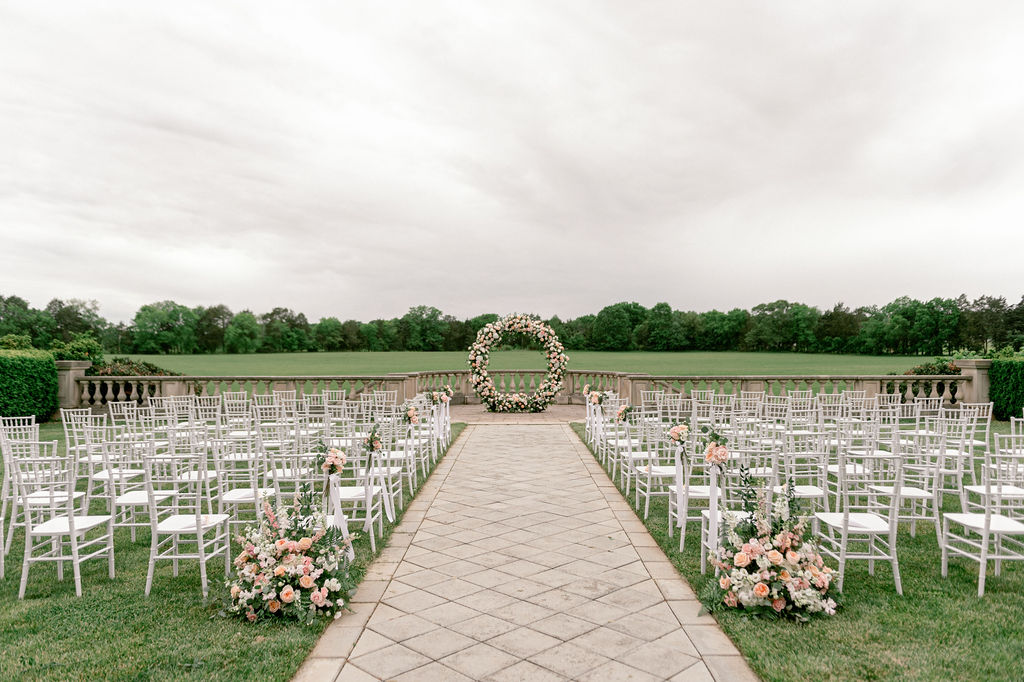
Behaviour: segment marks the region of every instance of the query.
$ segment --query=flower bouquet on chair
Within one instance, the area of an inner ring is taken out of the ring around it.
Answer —
[[[735,608],[759,616],[807,621],[814,614],[834,615],[838,606],[833,585],[833,570],[826,565],[814,545],[805,541],[807,533],[806,520],[799,517],[799,503],[793,494],[793,482],[789,482],[770,505],[765,490],[757,490],[747,470],[741,467],[739,477],[739,493],[743,503],[743,512],[724,512],[720,543],[710,557],[717,570],[717,575],[701,594],[701,602],[708,613]]]

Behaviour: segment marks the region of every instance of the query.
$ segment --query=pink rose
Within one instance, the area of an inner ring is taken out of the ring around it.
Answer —
[[[782,554],[778,551],[774,549],[766,553],[766,558],[774,565],[778,566],[782,563],[784,559]]]
[[[765,598],[769,595],[770,591],[768,585],[763,582],[759,582],[754,585],[753,591],[755,595],[760,598]]]
[[[731,584],[731,579],[727,576],[723,575],[719,581],[721,589],[726,590],[730,588]]]
[[[772,601],[772,608],[777,612],[781,612],[785,608],[786,604],[786,600],[782,598],[778,598]]]
[[[749,555],[742,551],[736,554],[734,558],[734,565],[740,568],[745,567],[750,564],[751,560]]]

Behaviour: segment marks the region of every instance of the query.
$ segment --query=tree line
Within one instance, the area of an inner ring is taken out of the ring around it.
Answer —
[[[936,298],[925,302],[903,296],[887,304],[852,309],[840,303],[825,311],[805,304],[780,300],[744,309],[699,312],[674,310],[667,302],[648,308],[634,302],[614,303],[596,313],[562,321],[558,316],[547,320],[568,350],[642,351],[730,350],[922,355],[939,355],[961,350],[984,352],[1011,346],[1017,351],[1024,346],[1024,295],[1016,305],[1009,305],[1004,297],[982,296],[972,301],[963,295],[956,299]],[[101,317],[97,301],[53,299],[44,309],[35,309],[19,296],[0,296],[0,335],[28,336],[34,347],[43,348],[85,337],[97,339],[108,352],[165,354],[330,351],[463,351],[471,344],[480,328],[499,317],[493,313],[462,320],[429,306],[414,306],[403,317],[365,322],[329,316],[311,323],[303,313],[280,307],[260,315],[248,310],[233,312],[224,304],[193,308],[168,300],[141,306],[130,323],[111,323]],[[509,339],[510,347],[531,347],[531,339]]]

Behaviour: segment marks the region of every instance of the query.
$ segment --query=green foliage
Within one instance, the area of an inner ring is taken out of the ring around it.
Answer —
[[[52,344],[50,350],[55,360],[90,361],[96,364],[102,364],[104,360],[103,347],[96,339],[87,334],[78,334],[69,342],[55,340]]]
[[[194,311],[173,301],[168,300],[142,306],[134,317],[135,335],[135,352],[154,353],[192,353],[197,349],[196,334],[197,315]]]
[[[1012,417],[1021,417],[1024,410],[1024,359],[995,359],[992,363],[989,373],[990,387],[989,395],[993,403],[993,412],[996,419],[1006,420]]]
[[[915,366],[904,372],[904,375],[960,375],[961,371],[952,360],[940,357],[936,357],[933,361],[920,364]]]
[[[30,336],[25,334],[7,334],[0,337],[0,349],[11,350],[29,350],[33,349],[32,340]]]
[[[35,415],[37,421],[45,421],[58,409],[58,384],[56,367],[53,355],[49,352],[37,350],[0,350],[0,416],[24,416]]]
[[[255,315],[249,311],[242,311],[234,316],[225,331],[225,348],[228,353],[242,353],[247,354],[256,352],[260,348],[261,328]]]
[[[181,376],[182,373],[165,369],[149,362],[136,360],[126,357],[115,357],[110,362],[92,366],[85,371],[88,376]]]

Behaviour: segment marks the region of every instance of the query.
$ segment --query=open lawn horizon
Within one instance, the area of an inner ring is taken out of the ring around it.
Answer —
[[[673,353],[569,351],[569,370],[625,371],[662,375],[840,375],[901,373],[929,359],[925,356],[888,356],[747,352],[710,352],[698,351]],[[256,354],[150,355],[129,354],[132,359],[144,360],[169,370],[199,376],[375,375],[396,372],[467,370],[467,352],[397,352],[329,352]],[[525,369],[546,370],[540,351],[509,350],[492,352],[490,366],[494,370]],[[121,355],[110,352],[109,358]]]

